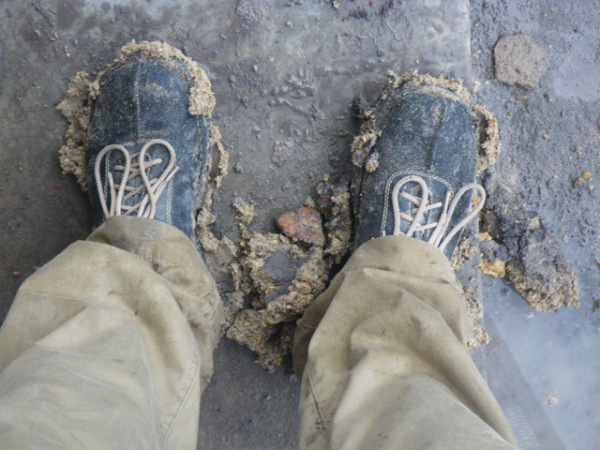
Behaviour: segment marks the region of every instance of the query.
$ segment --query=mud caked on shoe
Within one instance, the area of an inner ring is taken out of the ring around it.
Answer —
[[[402,87],[387,98],[377,109],[372,119],[372,125],[380,134],[372,151],[378,154],[378,165],[375,171],[369,172],[363,167],[360,182],[357,233],[356,239],[358,246],[371,238],[389,235],[404,235],[428,242],[440,249],[451,259],[464,226],[477,216],[485,200],[485,190],[475,182],[478,147],[475,130],[475,121],[468,106],[454,93],[441,87],[428,86],[424,87]],[[471,205],[474,193],[479,196],[478,205]]]
[[[188,110],[188,99],[194,80],[184,61],[176,58],[156,58],[137,52],[111,66],[100,79],[100,92],[92,107],[91,123],[88,129],[86,157],[87,185],[96,226],[113,216],[131,216],[155,219],[176,226],[195,241],[195,215],[205,186],[210,162],[209,119],[203,115],[191,115]]]

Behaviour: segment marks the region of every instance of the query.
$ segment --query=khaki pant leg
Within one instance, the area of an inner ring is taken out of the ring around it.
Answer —
[[[300,409],[301,415],[300,448],[368,449],[409,448],[470,449],[511,448],[515,441],[501,410],[466,350],[469,329],[466,317],[464,301],[455,288],[451,268],[442,252],[430,245],[414,239],[394,236],[371,240],[358,249],[328,289],[311,306],[299,324],[295,345],[295,366],[299,374],[303,371]]]
[[[212,374],[212,356],[221,319],[221,304],[214,283],[191,241],[180,231],[166,224],[146,219],[112,218],[84,241],[75,243],[30,277],[21,287],[0,332],[0,448],[20,449],[47,448],[133,449],[196,448],[200,394]]]

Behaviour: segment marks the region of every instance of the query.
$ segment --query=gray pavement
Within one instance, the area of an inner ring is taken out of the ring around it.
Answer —
[[[600,440],[599,416],[594,412],[600,400],[598,336],[600,313],[592,313],[600,272],[595,258],[600,255],[596,226],[600,220],[595,190],[574,190],[572,182],[584,170],[592,171],[592,183],[600,167],[598,159],[600,85],[597,56],[600,25],[594,1],[566,2],[479,0],[470,2],[435,0],[338,2],[298,0],[282,1],[241,0],[203,1],[98,1],[70,0],[17,2],[0,0],[0,174],[0,322],[5,315],[22,280],[75,240],[85,238],[92,226],[86,199],[72,178],[61,176],[57,154],[66,125],[54,108],[61,99],[69,78],[78,70],[99,71],[112,59],[120,46],[132,39],[166,40],[205,66],[217,98],[215,118],[231,156],[231,172],[215,197],[216,234],[238,238],[231,201],[238,196],[254,204],[259,213],[253,227],[260,232],[272,230],[274,217],[302,203],[325,173],[347,171],[349,161],[348,146],[359,125],[350,112],[350,104],[357,94],[373,102],[388,69],[463,77],[476,90],[476,99],[498,115],[504,146],[493,177],[509,181],[525,211],[538,215],[548,232],[557,236],[564,254],[580,275],[581,309],[550,314],[534,312],[500,280],[484,280],[484,299],[495,341],[488,349],[488,379],[518,433],[522,448],[593,448]],[[200,443],[201,448],[295,448],[299,382],[286,366],[269,374],[256,365],[251,353],[231,342],[222,342],[216,353],[216,373],[202,400]],[[504,86],[494,79],[492,49],[500,36],[525,32],[546,51],[551,66],[536,90]]]
[[[488,354],[488,379],[505,409],[510,409],[523,430],[522,416],[526,416],[532,425],[542,413],[549,419],[546,438],[539,433],[534,440],[522,435],[522,448],[554,448],[587,449],[600,448],[600,420],[597,411],[600,400],[600,358],[597,351],[600,340],[600,312],[594,312],[600,284],[599,245],[597,226],[600,222],[599,193],[595,188],[600,170],[598,147],[600,140],[600,88],[598,50],[600,43],[600,16],[593,13],[597,8],[596,1],[472,1],[471,6],[473,73],[480,84],[476,100],[485,104],[497,115],[504,148],[493,175],[501,201],[515,206],[520,216],[517,220],[538,217],[545,237],[552,236],[558,243],[548,255],[545,264],[553,264],[556,252],[573,265],[579,277],[580,309],[562,309],[555,313],[534,312],[501,280],[485,279],[483,285],[486,318],[495,325],[495,338],[504,342],[507,357],[512,358],[516,372],[491,370],[495,354]],[[537,88],[531,90],[506,86],[494,79],[492,50],[499,37],[525,33],[544,50],[550,63]],[[586,170],[592,174],[590,182],[580,187],[575,181]]]

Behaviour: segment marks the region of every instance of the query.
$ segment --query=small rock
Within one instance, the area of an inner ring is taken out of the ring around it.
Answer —
[[[299,269],[308,258],[293,257],[287,252],[283,250],[278,250],[266,258],[261,271],[271,279],[277,287],[276,289],[267,293],[265,297],[265,303],[268,304],[275,300],[286,292],[288,288],[296,277]]]
[[[323,230],[322,220],[320,214],[313,208],[303,207],[284,214],[277,219],[277,223],[282,232],[287,236],[312,245],[323,247],[326,241]]]
[[[13,278],[14,276],[15,278],[20,276],[21,275],[19,271],[13,271],[12,274]]]
[[[496,78],[502,82],[511,85],[517,85],[527,89],[534,89],[538,84],[540,79],[545,73],[548,67],[548,62],[547,57],[543,50],[538,46],[527,36],[522,35],[507,36],[500,39],[494,48],[495,70]]]
[[[585,179],[581,176],[574,180],[573,185],[574,188],[581,188],[585,183]]]
[[[586,179],[590,179],[592,177],[592,173],[589,171],[583,171],[581,175],[582,178]]]
[[[594,304],[593,311],[594,312],[600,311],[600,300],[595,300]]]
[[[540,222],[540,218],[538,217],[534,217],[529,221],[528,228],[527,226],[528,231],[533,231],[539,228],[541,224]]]

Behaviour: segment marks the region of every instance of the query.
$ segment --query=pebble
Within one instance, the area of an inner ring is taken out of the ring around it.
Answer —
[[[289,237],[308,244],[323,247],[326,242],[323,230],[322,220],[320,214],[313,208],[307,207],[303,207],[296,210],[291,211],[284,214],[277,219],[277,224],[283,233]]]

